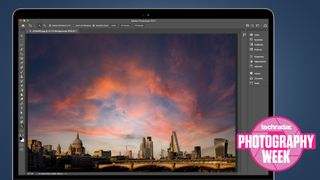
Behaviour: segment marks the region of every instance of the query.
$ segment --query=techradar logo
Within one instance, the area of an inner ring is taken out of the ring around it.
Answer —
[[[249,150],[252,158],[261,167],[270,171],[281,171],[286,170],[292,167],[300,158],[302,154],[303,150],[311,150],[316,149],[316,134],[312,133],[302,133],[297,125],[292,121],[286,118],[279,116],[273,116],[262,120],[254,127],[251,133],[237,133],[237,149],[242,150]]]
[[[261,124],[261,129],[264,130],[278,130],[276,129],[281,130],[291,130],[291,125],[276,125],[270,124],[272,125],[267,125]]]

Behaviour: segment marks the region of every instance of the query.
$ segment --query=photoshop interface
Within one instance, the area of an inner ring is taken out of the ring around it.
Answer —
[[[268,171],[259,168],[251,159],[248,152],[235,150],[235,136],[237,132],[248,132],[260,118],[267,117],[269,112],[268,95],[268,19],[19,19],[18,51],[19,95],[19,129],[18,174],[23,175],[60,175],[165,174],[177,175],[186,173],[200,175],[267,175]]]

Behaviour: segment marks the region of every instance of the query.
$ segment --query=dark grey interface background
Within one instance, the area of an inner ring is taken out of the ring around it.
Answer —
[[[19,64],[20,90],[21,96],[26,96],[26,83],[25,78],[28,59],[25,59],[25,40],[27,35],[34,34],[77,34],[86,33],[131,34],[173,34],[237,34],[237,81],[236,85],[237,103],[237,114],[236,132],[248,132],[252,129],[256,122],[267,116],[269,111],[268,82],[268,71],[269,67],[268,46],[268,33],[269,25],[267,19],[28,19],[26,23],[19,25],[19,60],[24,63]],[[19,123],[25,126],[19,126],[19,175],[37,175],[40,173],[28,172],[27,167],[27,152],[26,148],[28,144],[27,127],[28,122],[26,117],[27,111],[26,102],[21,98],[19,113]],[[252,161],[248,151],[236,151],[236,172],[220,173],[210,173],[210,175],[232,174],[233,175],[268,175],[268,171],[261,169]],[[70,173],[47,173],[50,174],[71,174],[109,174],[100,172],[74,172]]]

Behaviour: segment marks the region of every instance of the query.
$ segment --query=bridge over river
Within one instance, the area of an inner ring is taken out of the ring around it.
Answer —
[[[121,161],[116,161],[112,163],[108,164],[96,164],[96,168],[100,170],[100,171],[104,171],[104,170],[108,171],[108,169],[121,168],[124,170],[129,171],[145,171],[151,168],[156,169],[161,169],[165,171],[186,171],[187,169],[191,169],[199,171],[204,171],[202,170],[209,171],[217,172],[222,171],[235,171],[235,167],[236,165],[235,161],[229,161],[207,160],[180,160],[176,161],[164,160],[125,160]]]

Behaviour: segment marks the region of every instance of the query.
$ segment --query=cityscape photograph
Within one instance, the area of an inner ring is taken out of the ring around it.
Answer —
[[[27,45],[26,54],[29,62],[28,81],[28,152],[28,172],[173,172],[236,172],[235,134],[236,124],[236,76],[237,36],[233,34],[86,34],[44,35],[30,34],[26,40]]]

